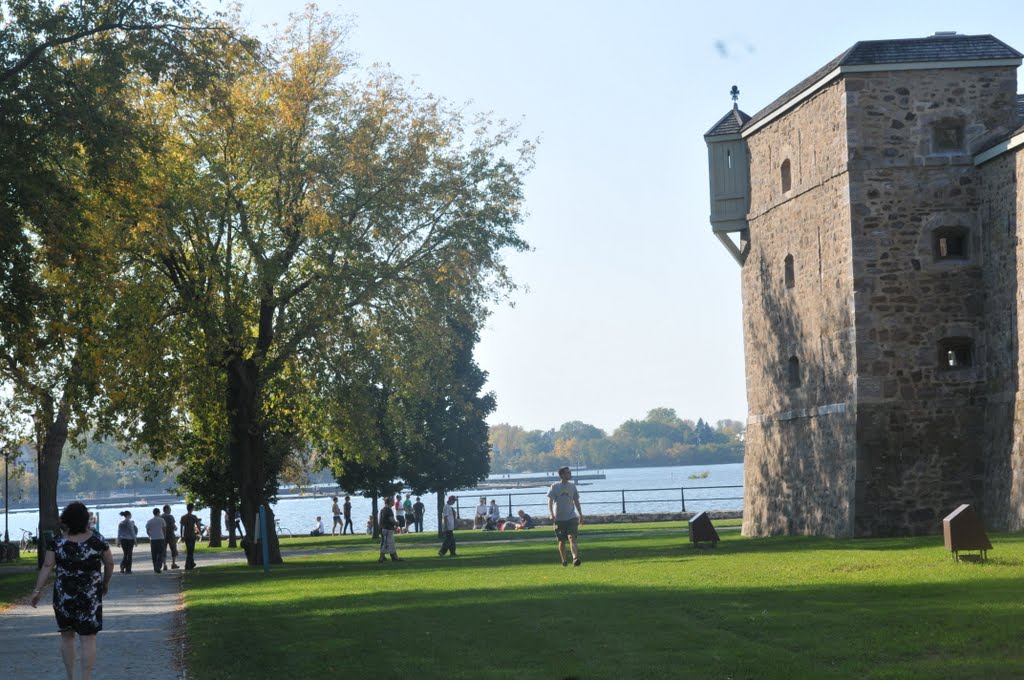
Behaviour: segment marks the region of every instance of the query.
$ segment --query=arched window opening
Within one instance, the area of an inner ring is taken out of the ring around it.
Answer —
[[[790,191],[791,187],[791,168],[789,159],[785,159],[782,163],[780,171],[781,175],[781,184],[783,193]]]
[[[794,356],[791,356],[788,361],[787,369],[788,377],[788,383],[791,388],[800,387],[801,383],[800,364],[798,358]]]
[[[785,264],[784,269],[785,285],[787,289],[792,289],[795,285],[795,280],[794,259],[792,255],[788,254],[785,259],[784,264]]]

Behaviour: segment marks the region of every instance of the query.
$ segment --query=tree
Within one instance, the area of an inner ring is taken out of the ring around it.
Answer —
[[[294,21],[281,39],[255,54],[250,47],[227,42],[221,52],[230,67],[223,78],[188,90],[165,84],[151,98],[141,89],[145,110],[166,143],[160,152],[147,155],[146,194],[151,197],[151,214],[124,235],[134,267],[164,278],[172,293],[178,333],[201,335],[208,362],[223,372],[231,470],[239,489],[243,522],[251,531],[258,506],[270,500],[287,447],[300,441],[341,439],[310,415],[319,407],[309,397],[323,376],[312,371],[316,347],[338,348],[322,338],[341,337],[352,320],[404,306],[408,290],[428,283],[480,304],[511,286],[500,257],[502,249],[527,247],[514,230],[521,218],[521,176],[532,160],[531,143],[509,151],[515,129],[475,119],[475,134],[466,135],[463,117],[432,98],[415,96],[388,72],[373,71],[367,83],[344,82],[343,31],[313,10]],[[275,535],[271,533],[271,560],[281,561]]]
[[[384,496],[396,494],[402,489],[403,485],[398,479],[398,465],[395,457],[378,458],[369,462],[363,462],[354,457],[347,457],[339,453],[336,458],[345,460],[344,466],[339,468],[335,475],[336,480],[340,488],[347,493],[362,496],[371,500],[373,519],[373,535],[376,539],[380,536],[378,499]]]
[[[40,532],[57,532],[56,488],[63,449],[69,435],[85,429],[90,402],[95,396],[101,318],[109,289],[103,284],[110,262],[109,213],[124,178],[129,177],[132,155],[124,153],[135,130],[129,107],[121,105],[130,74],[141,69],[153,74],[172,68],[183,45],[180,21],[191,13],[185,4],[122,0],[95,0],[77,3],[44,3],[10,0],[3,5],[4,30],[0,32],[0,145],[5,161],[0,167],[0,269],[0,383],[18,396],[18,406],[32,413],[38,459]]]
[[[487,417],[497,407],[493,393],[482,393],[488,375],[473,360],[473,350],[479,339],[475,327],[463,320],[450,317],[445,320],[445,347],[435,348],[429,357],[423,357],[424,379],[415,383],[420,388],[399,393],[397,400],[403,476],[416,493],[435,491],[437,516],[442,514],[446,493],[454,489],[473,486],[487,477],[490,467]]]

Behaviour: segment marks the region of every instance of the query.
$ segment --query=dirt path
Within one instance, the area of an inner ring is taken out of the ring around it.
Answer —
[[[116,568],[109,592],[104,601],[104,628],[97,638],[97,662],[92,676],[93,680],[181,680],[186,677],[181,667],[182,631],[181,572],[169,570],[160,574],[153,572],[147,549],[136,553],[135,567],[130,575],[120,573]],[[0,614],[0,678],[7,680],[66,680],[66,673],[59,653],[59,640],[48,585],[38,607],[34,610],[26,600]],[[114,548],[115,566],[120,560],[120,549]]]

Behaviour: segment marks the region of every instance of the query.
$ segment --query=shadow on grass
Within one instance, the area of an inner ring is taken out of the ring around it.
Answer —
[[[284,604],[237,598],[189,606],[188,621],[200,634],[192,637],[192,675],[200,680],[215,678],[325,677],[357,668],[372,668],[375,678],[629,678],[633,677],[766,678],[819,677],[846,678],[1023,677],[1024,659],[1017,638],[1024,588],[1020,580],[978,579],[969,582],[886,586],[855,584],[756,589],[716,587],[708,583],[612,585],[589,580],[584,570],[551,568],[556,581],[497,588],[460,588],[455,575],[446,587],[421,570],[440,569],[420,560],[415,571],[394,570],[383,575],[380,589],[357,593],[323,591],[312,597]],[[325,575],[325,565],[293,565],[282,576],[297,586]],[[392,591],[386,586],[389,579],[429,580],[430,589]],[[344,564],[330,586],[344,588],[344,579],[373,568],[362,564]],[[224,570],[213,579],[188,585],[197,592],[241,577]],[[527,567],[540,556],[510,555],[511,563]],[[245,649],[245,653],[225,665],[223,649]]]

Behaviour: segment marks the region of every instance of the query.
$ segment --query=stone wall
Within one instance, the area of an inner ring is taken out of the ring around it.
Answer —
[[[989,528],[1017,531],[1024,527],[1024,476],[1021,440],[1024,427],[1024,407],[1020,391],[1022,366],[1019,357],[1020,318],[1024,302],[1020,270],[1024,245],[1019,238],[1017,229],[1024,202],[1018,187],[1024,174],[1024,153],[1005,154],[982,166],[982,209],[981,214],[985,267],[986,303],[986,345],[992,349],[988,356],[987,374],[988,396],[986,406],[984,440],[987,446],[984,492],[978,511]]]
[[[837,80],[787,114],[748,137],[751,182],[750,251],[742,271],[748,414],[745,461],[745,536],[790,533],[849,535],[852,531],[854,436],[852,400],[853,350],[849,186],[846,168],[845,101],[841,82]],[[790,185],[785,191],[781,169],[788,161]],[[792,263],[792,277],[787,277],[787,259]]]
[[[990,351],[985,331],[986,268],[981,201],[981,173],[973,164],[973,154],[1009,132],[1015,119],[1015,69],[1002,68],[899,71],[846,77],[850,151],[850,188],[856,330],[857,457],[856,533],[875,535],[936,532],[943,516],[963,502],[981,502],[985,470],[986,359]],[[939,236],[953,229],[966,236],[966,253],[964,258],[942,258],[938,244]],[[950,368],[942,343],[954,340],[971,345],[970,366]],[[958,151],[942,148],[936,140],[936,125],[960,125],[963,139]]]
[[[1017,224],[1024,202],[1016,188],[1024,166],[1019,153],[975,168],[972,158],[1016,128],[1016,68],[1010,66],[845,74],[747,138],[751,176],[750,251],[742,271],[748,407],[745,471],[745,534],[803,533],[837,535],[887,535],[940,531],[942,517],[962,502],[978,504],[993,527],[1024,527],[1024,401],[1020,399],[1019,318],[1024,299]],[[964,236],[965,257],[948,257],[941,252],[950,234]],[[949,346],[969,347],[969,365],[949,366]]]

